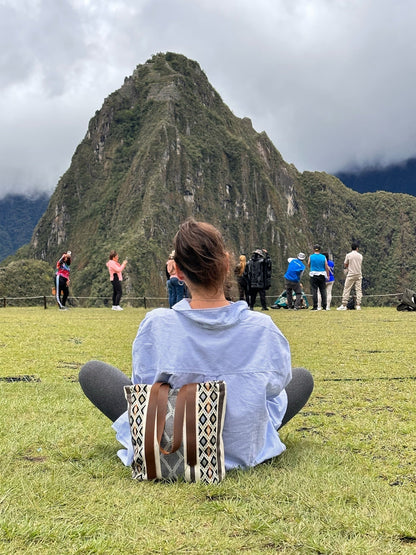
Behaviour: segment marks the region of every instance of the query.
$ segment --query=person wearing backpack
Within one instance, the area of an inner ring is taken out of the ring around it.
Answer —
[[[271,274],[272,266],[270,257],[266,249],[256,249],[252,254],[251,258],[247,264],[246,269],[246,279],[248,284],[249,294],[249,304],[250,310],[253,310],[257,295],[259,293],[262,310],[266,311],[268,308],[266,304],[266,290],[270,288],[271,284]]]

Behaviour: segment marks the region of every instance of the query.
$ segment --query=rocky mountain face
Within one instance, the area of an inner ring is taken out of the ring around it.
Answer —
[[[29,256],[46,261],[53,265],[62,252],[69,249],[73,252],[72,294],[88,296],[109,296],[108,274],[105,265],[110,249],[116,249],[122,258],[129,257],[124,290],[127,295],[165,296],[164,266],[179,224],[188,216],[211,222],[222,230],[233,254],[250,253],[261,246],[269,250],[274,265],[272,294],[281,292],[288,257],[300,251],[311,252],[312,244],[319,242],[335,256],[337,282],[342,279],[342,262],[352,240],[359,240],[365,259],[367,294],[399,292],[405,284],[416,283],[416,265],[411,256],[415,245],[416,215],[416,197],[386,193],[360,194],[347,188],[336,178],[327,174],[307,172],[299,173],[293,165],[286,163],[265,133],[256,132],[248,118],[238,119],[223,102],[197,63],[177,54],[168,53],[155,55],[126,78],[121,88],[109,96],[90,121],[86,135],[75,151],[70,167],[60,180],[44,214],[36,228],[29,246]]]

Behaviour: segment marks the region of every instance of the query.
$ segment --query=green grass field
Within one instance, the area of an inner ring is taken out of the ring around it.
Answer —
[[[293,365],[309,367],[315,377],[315,390],[308,406],[280,432],[288,450],[275,460],[247,471],[231,471],[220,485],[144,483],[132,481],[129,468],[124,467],[116,455],[118,446],[108,420],[84,398],[76,378],[81,364],[94,357],[116,365],[130,375],[132,342],[145,310],[128,308],[121,313],[105,309],[74,309],[65,312],[50,308],[0,308],[0,470],[0,552],[6,554],[81,554],[178,553],[387,554],[416,553],[416,463],[415,356],[416,314],[397,311],[393,308],[365,308],[360,312],[324,312],[275,310],[268,312],[291,343]],[[23,375],[33,376],[37,381],[21,381]]]

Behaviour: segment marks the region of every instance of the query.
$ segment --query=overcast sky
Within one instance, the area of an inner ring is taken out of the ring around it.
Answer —
[[[90,119],[109,94],[121,86],[126,76],[155,53],[169,51],[181,53],[198,62],[211,83],[237,117],[250,117],[256,130],[266,132],[285,159],[301,170],[338,171],[370,165],[388,165],[416,156],[416,42],[415,38],[416,4],[415,0],[0,0],[0,198],[9,192],[20,193],[43,191],[51,192],[70,164],[75,149],[84,136]]]

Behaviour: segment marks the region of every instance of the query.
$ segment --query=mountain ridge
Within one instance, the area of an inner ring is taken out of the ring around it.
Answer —
[[[416,158],[411,158],[399,163],[389,165],[383,168],[377,167],[368,167],[356,172],[338,172],[335,174],[345,185],[354,190],[361,193],[383,191],[407,194],[414,196],[416,195]]]

